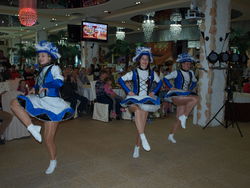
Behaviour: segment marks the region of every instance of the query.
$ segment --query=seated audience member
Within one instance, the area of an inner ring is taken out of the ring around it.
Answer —
[[[164,100],[164,96],[166,95],[169,90],[169,87],[164,83],[160,90],[159,95],[160,98],[162,103],[161,104],[161,116],[163,117],[167,116],[171,111],[172,113],[172,104],[169,102]]]
[[[26,95],[29,93],[29,87],[25,80],[20,80],[19,83],[17,90],[18,91],[22,92],[25,96]]]
[[[105,91],[104,87],[105,83],[105,81],[108,77],[109,76],[107,72],[105,71],[101,71],[100,74],[99,80],[97,81],[95,86],[96,90],[96,98],[97,102],[107,104],[109,104],[109,113],[110,115],[113,107],[113,101],[108,95]],[[117,114],[117,119],[119,119],[121,114],[120,107],[121,107],[119,102],[116,102],[115,111]]]
[[[122,97],[121,97],[114,92],[112,88],[112,82],[111,78],[107,78],[105,81],[104,90],[107,95],[112,99],[113,103],[113,108],[111,113],[111,117],[115,119],[119,113],[120,116],[120,109],[117,113],[116,108],[117,105],[117,109],[118,108],[120,103],[122,99]]]
[[[97,59],[98,61],[97,57],[93,57],[92,59],[92,63],[91,66],[94,76],[94,80],[98,80],[99,78],[99,76],[101,69],[100,65],[97,63]]]
[[[17,70],[16,71],[16,66],[14,65],[12,65],[10,69],[10,76],[12,80],[13,78],[13,80],[17,78],[20,78],[21,76]]]
[[[4,54],[3,50],[0,50],[0,80],[3,81],[10,79],[10,73],[9,68],[10,70],[11,64],[9,62],[8,58],[4,56]]]
[[[84,68],[82,68],[79,73],[79,78],[82,84],[89,84],[90,83],[87,75],[87,70]]]
[[[24,71],[23,76],[26,81],[27,85],[28,83],[29,88],[32,88],[35,84],[35,77],[34,79],[35,75],[32,69],[30,68],[32,67],[26,67]]]
[[[74,79],[71,75],[68,75],[64,82],[64,84],[61,89],[61,95],[64,100],[70,103],[72,108],[75,109],[77,104],[77,100],[81,101],[80,102],[80,104],[78,108],[77,109],[79,115],[84,112],[87,112],[87,106],[89,105],[89,101],[87,98],[76,93],[77,87],[77,85]]]
[[[246,93],[250,93],[250,77],[247,79],[249,80],[244,83],[243,84],[243,92]]]

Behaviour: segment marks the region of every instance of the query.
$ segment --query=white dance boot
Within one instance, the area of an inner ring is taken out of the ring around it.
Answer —
[[[184,130],[186,128],[186,124],[187,116],[183,115],[179,116],[178,118],[181,122],[181,126]]]
[[[146,138],[144,133],[141,133],[140,136],[142,143],[142,147],[143,145],[144,150],[149,151],[151,150],[150,146]]]
[[[176,143],[176,140],[174,138],[174,134],[169,134],[168,139],[170,142],[175,143]]]
[[[49,166],[45,172],[45,174],[52,174],[54,171],[57,165],[57,160],[50,160],[50,162]]]
[[[28,130],[32,135],[38,142],[42,142],[42,138],[40,133],[41,129],[41,126],[38,126],[31,124],[27,127]]]
[[[139,151],[140,147],[136,145],[135,145],[133,154],[133,158],[139,158]]]

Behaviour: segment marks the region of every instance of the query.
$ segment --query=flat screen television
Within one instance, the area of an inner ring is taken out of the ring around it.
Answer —
[[[107,42],[108,38],[108,26],[107,24],[92,22],[86,21],[82,21],[81,35],[82,35],[81,39],[84,41],[88,41],[103,42]]]

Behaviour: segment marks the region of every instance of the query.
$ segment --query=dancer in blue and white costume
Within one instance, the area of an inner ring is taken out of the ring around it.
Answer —
[[[133,155],[134,158],[138,158],[139,154],[140,144],[147,152],[151,149],[149,144],[144,133],[145,126],[147,120],[148,112],[153,112],[157,111],[160,107],[160,99],[155,95],[158,91],[162,85],[162,81],[161,81],[156,73],[150,69],[149,63],[152,63],[153,61],[152,53],[150,48],[142,47],[136,48],[136,55],[133,59],[133,62],[139,62],[139,67],[121,77],[118,81],[127,94],[127,97],[120,103],[124,107],[129,107],[130,111],[135,113],[135,122],[137,129],[137,137]],[[127,87],[125,83],[127,81],[132,81],[133,85],[133,90]],[[154,82],[158,83],[155,88],[152,88]]]
[[[166,100],[172,102],[177,106],[177,110],[176,115],[177,119],[168,137],[168,140],[173,143],[176,143],[176,140],[174,139],[174,135],[176,132],[178,127],[181,125],[181,127],[185,129],[186,127],[186,121],[190,112],[192,111],[193,107],[197,104],[199,99],[197,95],[193,92],[193,90],[196,86],[197,80],[195,77],[194,73],[191,69],[190,71],[191,65],[191,63],[195,62],[195,59],[190,55],[186,53],[185,53],[178,55],[177,62],[180,63],[181,69],[172,72],[168,75],[165,76],[163,80],[170,89],[170,91],[166,94],[165,99]],[[174,79],[174,86],[170,83],[170,79]]]
[[[73,117],[74,111],[64,100],[59,97],[59,89],[63,84],[63,77],[61,71],[59,67],[51,63],[51,58],[56,59],[60,58],[57,47],[51,43],[46,41],[42,41],[35,46],[38,54],[38,60],[41,67],[41,70],[37,79],[35,87],[25,96],[21,95],[19,96],[11,102],[11,108],[17,117],[21,120],[28,130],[32,135],[38,142],[42,142],[42,138],[40,132],[42,126],[34,125],[33,126],[30,116],[34,117],[40,120],[44,121],[44,138],[50,157],[50,162],[49,166],[45,172],[47,174],[53,173],[57,165],[56,154],[56,146],[54,141],[56,132],[59,122]]]

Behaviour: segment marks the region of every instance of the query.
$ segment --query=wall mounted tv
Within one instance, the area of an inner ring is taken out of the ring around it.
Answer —
[[[103,42],[107,42],[108,38],[108,26],[107,24],[92,22],[86,21],[82,21],[82,37],[81,37],[83,41],[88,41]]]

